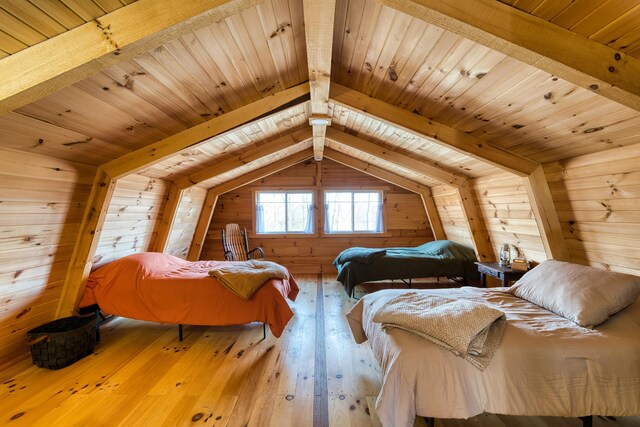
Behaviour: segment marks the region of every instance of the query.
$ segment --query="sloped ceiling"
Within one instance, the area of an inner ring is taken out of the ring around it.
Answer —
[[[47,155],[100,166],[121,156],[308,80],[303,0],[273,0],[261,2],[229,2],[240,11],[107,68],[58,91],[0,116],[0,146]],[[552,161],[638,142],[640,112],[506,55],[373,0],[337,0],[334,17],[331,81],[473,136],[492,145],[538,162]],[[189,148],[141,170],[144,175],[178,181],[216,162],[306,128],[311,111],[307,97],[264,117],[215,136],[194,148]],[[329,112],[335,129],[465,177],[478,177],[496,172],[495,166],[441,145],[439,140],[414,134],[386,120],[378,120],[355,109],[329,102]],[[30,52],[28,48],[67,30],[125,6],[127,2],[113,2],[109,7],[99,2],[33,2],[21,9],[10,2],[0,2],[4,37],[0,42],[5,59]],[[621,6],[612,10],[593,6],[578,8],[575,2],[538,1],[513,3],[513,13],[528,13],[637,57],[639,7]],[[430,178],[343,146],[342,152],[432,186]],[[282,152],[267,154],[255,167],[283,156]],[[218,185],[221,178],[198,185]],[[252,170],[248,164],[238,174]],[[326,145],[337,148],[334,141]]]

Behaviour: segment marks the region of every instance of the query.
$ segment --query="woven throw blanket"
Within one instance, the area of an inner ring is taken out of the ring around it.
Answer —
[[[209,271],[209,275],[215,278],[227,289],[238,296],[246,300],[250,298],[264,283],[270,279],[289,279],[288,271],[280,265],[272,262],[266,261],[251,260],[249,261],[239,261],[229,262],[218,268]]]
[[[373,321],[382,324],[383,329],[398,328],[411,332],[431,341],[440,346],[467,360],[478,369],[483,370],[488,366],[495,351],[500,344],[506,323],[506,318],[503,312],[485,303],[464,299],[455,299],[439,296],[421,294],[414,292],[408,292],[390,300],[383,305],[373,317]]]

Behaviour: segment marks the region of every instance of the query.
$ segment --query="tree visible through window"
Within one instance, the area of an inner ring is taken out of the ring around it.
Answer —
[[[276,233],[313,233],[313,192],[303,191],[275,191],[273,192],[258,192],[256,196],[256,231],[261,234]]]
[[[382,211],[382,191],[327,191],[325,194],[325,233],[381,233],[383,230]]]

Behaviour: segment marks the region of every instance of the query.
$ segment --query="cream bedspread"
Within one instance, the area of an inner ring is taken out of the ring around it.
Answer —
[[[506,314],[507,322],[502,343],[485,371],[479,371],[462,358],[414,334],[398,329],[382,330],[381,325],[370,320],[385,302],[407,290],[384,290],[363,297],[347,315],[355,340],[360,343],[369,340],[384,377],[383,384],[376,403],[376,411],[384,426],[395,427],[412,426],[416,415],[440,418],[468,418],[484,412],[517,415],[564,416],[573,417],[589,415],[630,416],[640,415],[640,299],[596,329],[589,330],[508,293],[503,288],[483,289],[465,287],[460,289],[428,290],[419,292],[453,298],[462,297],[493,304]]]

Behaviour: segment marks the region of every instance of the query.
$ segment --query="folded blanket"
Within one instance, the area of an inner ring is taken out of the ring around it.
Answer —
[[[392,299],[385,303],[374,316],[372,320],[382,324],[383,329],[398,328],[411,332],[429,340],[463,358],[480,370],[484,370],[491,360],[495,351],[500,344],[506,323],[506,318],[503,312],[485,303],[464,299],[454,299],[438,296],[420,294],[415,292],[408,292]]]
[[[365,264],[371,264],[375,259],[385,255],[386,253],[386,249],[367,248],[359,247],[353,247],[342,251],[334,261],[334,265],[344,264],[349,261],[353,261]]]
[[[209,275],[215,278],[227,289],[236,295],[246,300],[250,298],[264,283],[270,279],[289,279],[288,271],[280,265],[272,262],[266,261],[250,260],[225,263],[224,266],[209,271]]]

